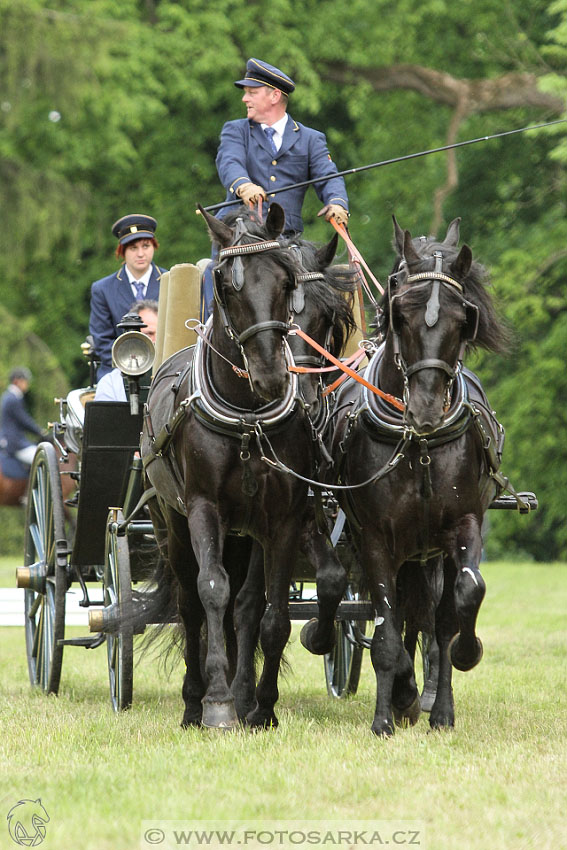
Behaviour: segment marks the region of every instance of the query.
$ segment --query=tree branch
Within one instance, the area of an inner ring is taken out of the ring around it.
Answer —
[[[509,73],[490,79],[459,79],[447,73],[418,65],[404,64],[374,68],[361,68],[334,62],[324,70],[323,76],[332,81],[344,84],[354,83],[357,79],[364,78],[378,92],[401,89],[412,90],[436,102],[455,108],[461,108],[461,104],[466,103],[470,114],[503,109],[530,107],[544,110],[552,114],[562,114],[565,105],[561,98],[539,90],[537,74],[530,73]]]

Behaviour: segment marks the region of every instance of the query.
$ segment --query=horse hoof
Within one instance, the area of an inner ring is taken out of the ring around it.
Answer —
[[[450,730],[454,728],[454,714],[439,714],[439,716],[430,716],[430,723],[431,731],[439,731]]]
[[[239,726],[239,720],[232,700],[228,702],[203,702],[203,709],[201,725],[206,728],[212,728],[222,730],[230,730]]]
[[[374,721],[371,727],[371,731],[378,737],[385,738],[391,738],[394,734],[394,725],[387,719],[380,722]]]
[[[312,654],[319,655],[323,655],[331,652],[334,646],[334,632],[332,632],[330,644],[323,646],[314,642],[313,637],[319,626],[319,622],[317,618],[313,618],[306,623],[305,623],[300,632],[300,640],[302,645]]]
[[[247,715],[246,724],[251,730],[270,729],[278,728],[279,722],[276,716],[273,712],[267,713],[256,710]]]
[[[193,727],[200,727],[202,720],[202,715],[200,714],[198,715],[184,716],[182,720],[180,725],[182,729],[187,729]]]
[[[394,720],[397,726],[405,728],[415,725],[420,717],[421,709],[421,704],[419,695],[417,695],[412,703],[406,708],[402,710],[392,705]]]
[[[456,634],[452,639],[448,648],[449,655],[452,665],[459,671],[465,672],[475,667],[481,661],[483,654],[483,646],[480,638],[475,637],[475,645],[476,651],[472,656],[464,654],[459,650],[461,634]]]

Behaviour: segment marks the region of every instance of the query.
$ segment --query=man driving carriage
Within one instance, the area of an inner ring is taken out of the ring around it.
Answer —
[[[227,191],[226,200],[232,201],[238,198],[247,204],[256,204],[260,200],[270,202],[270,190],[313,178],[324,177],[329,179],[315,185],[315,191],[324,205],[318,214],[346,225],[348,218],[348,197],[343,177],[332,177],[338,172],[328,150],[325,135],[294,120],[287,112],[289,95],[295,90],[295,82],[277,67],[251,57],[247,63],[245,76],[233,84],[243,91],[242,101],[246,106],[247,117],[226,122],[222,128],[216,163],[219,179]],[[301,212],[307,186],[278,194],[277,200],[285,212],[285,237],[300,235],[303,231]],[[213,296],[211,264],[208,265],[203,280],[203,316],[208,317]],[[216,217],[222,218],[235,207],[221,209]]]

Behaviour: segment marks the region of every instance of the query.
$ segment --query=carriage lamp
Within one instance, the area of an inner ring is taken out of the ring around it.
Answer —
[[[149,337],[136,330],[128,330],[116,339],[112,348],[112,357],[113,365],[119,369],[129,380],[129,392],[131,412],[135,416],[139,410],[139,378],[147,373],[152,368],[155,357],[155,347]]]

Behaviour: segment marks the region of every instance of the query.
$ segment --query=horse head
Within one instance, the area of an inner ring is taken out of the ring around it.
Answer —
[[[206,221],[211,239],[220,246],[217,262],[213,271],[214,290],[213,335],[216,347],[231,358],[240,353],[252,390],[259,398],[269,402],[282,398],[285,394],[289,380],[284,341],[290,326],[290,300],[295,284],[295,262],[282,247],[278,238],[283,230],[285,222],[283,209],[273,202],[263,225],[253,212],[243,208],[227,216],[225,220],[217,219],[198,206]]]
[[[486,295],[479,300],[483,270],[473,259],[471,250],[467,244],[458,249],[460,219],[453,219],[442,242],[430,237],[413,238],[408,230],[402,230],[394,217],[394,234],[398,257],[389,281],[385,305],[387,320],[386,341],[402,380],[406,422],[418,434],[430,433],[441,427],[450,408],[453,388],[467,345],[486,343],[478,340],[481,318],[485,319],[487,303]]]

